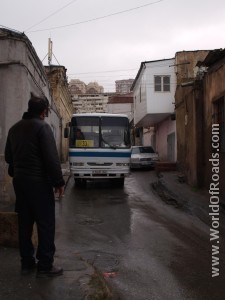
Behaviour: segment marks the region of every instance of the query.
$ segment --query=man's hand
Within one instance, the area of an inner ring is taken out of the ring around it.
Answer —
[[[55,188],[55,194],[59,197],[57,198],[61,198],[64,194],[64,186],[59,187]]]

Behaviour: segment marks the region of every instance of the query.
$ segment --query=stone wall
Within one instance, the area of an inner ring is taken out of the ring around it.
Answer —
[[[60,157],[62,162],[66,162],[68,159],[68,139],[64,139],[64,128],[66,128],[71,119],[73,112],[73,107],[72,100],[67,81],[66,72],[65,67],[61,66],[46,66],[45,68],[48,78],[50,84],[52,97],[58,114],[60,119],[60,126],[59,145],[59,149]]]
[[[17,213],[13,212],[0,212],[0,244],[1,246],[12,247],[19,247],[18,234],[18,218]],[[34,225],[33,233],[32,238],[33,245],[36,247],[38,243],[38,238],[36,225]]]
[[[215,109],[214,105],[219,99],[223,98],[224,102],[223,112],[225,116],[225,58],[222,59],[209,70],[204,79],[204,117],[204,134],[205,138],[204,142],[205,156],[205,164],[206,170],[205,183],[204,181],[205,186],[209,187],[209,185],[212,181],[212,163],[208,160],[211,158],[213,149],[212,148],[212,124],[215,123],[214,117]],[[220,171],[219,176],[220,178],[219,182],[220,186],[220,196],[221,200],[225,205],[225,152],[220,150],[219,155]],[[222,129],[220,126],[220,132]]]
[[[0,79],[0,157],[0,201],[7,205],[12,202],[13,202],[15,197],[12,192],[13,190],[11,180],[7,174],[7,169],[8,167],[4,160],[4,152],[8,131],[11,126],[21,119],[24,112],[27,111],[28,106],[28,102],[32,93],[38,96],[46,96],[51,104],[52,104],[48,82],[46,74],[42,64],[28,38],[24,34],[0,28]],[[59,130],[59,119],[53,110],[46,121],[56,129],[56,137]]]

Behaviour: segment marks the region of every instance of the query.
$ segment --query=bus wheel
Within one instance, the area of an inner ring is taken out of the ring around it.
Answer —
[[[86,179],[82,179],[81,181],[81,185],[84,189],[85,188],[87,184],[87,180]]]
[[[124,185],[124,177],[122,178],[117,178],[116,177],[115,182],[118,187],[123,187]]]

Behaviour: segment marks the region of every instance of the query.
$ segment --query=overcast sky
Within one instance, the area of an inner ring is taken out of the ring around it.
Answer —
[[[31,0],[9,0],[1,2],[0,15],[0,25],[20,31],[25,33],[32,43],[40,59],[47,66],[48,38],[53,41],[53,51],[54,55],[52,63],[66,66],[69,80],[76,77],[87,83],[95,80],[104,87],[105,92],[115,90],[115,80],[127,79],[135,77],[142,61],[165,59],[174,57],[177,51],[190,50],[207,50],[225,48],[225,0],[219,0],[135,0]]]

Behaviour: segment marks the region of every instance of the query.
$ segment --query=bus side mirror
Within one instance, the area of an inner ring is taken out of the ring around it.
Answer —
[[[64,129],[64,138],[68,138],[69,136],[69,128],[67,127],[65,128]]]
[[[124,134],[124,141],[126,146],[130,146],[130,137],[129,132],[125,131]]]

